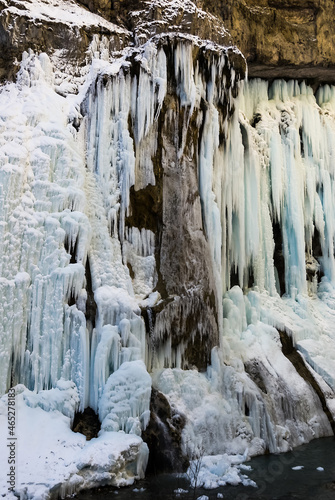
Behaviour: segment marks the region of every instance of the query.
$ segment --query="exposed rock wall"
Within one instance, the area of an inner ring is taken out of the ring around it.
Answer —
[[[63,6],[54,5],[52,1],[48,4],[38,3],[13,2],[10,0],[0,0],[0,80],[13,80],[18,70],[23,51],[45,52],[50,56],[57,57],[57,67],[64,67],[66,72],[78,77],[82,74],[81,68],[92,59],[91,49],[93,40],[96,40],[97,50],[102,41],[108,54],[122,50],[129,42],[130,34],[123,28],[112,24],[93,14],[85,16],[86,12],[74,2],[68,0],[68,7],[63,9],[64,13],[63,17],[59,18],[59,11]]]
[[[235,43],[247,58],[249,69],[249,76],[255,76],[265,78],[308,78],[320,81],[334,81],[335,53],[333,49],[335,38],[335,30],[333,22],[335,11],[335,3],[328,0],[230,0],[215,2],[205,0],[202,6],[222,17],[225,26],[230,32]]]
[[[333,49],[335,41],[335,29],[332,21],[335,15],[335,4],[330,0],[222,0],[218,1],[208,0],[200,0],[196,2],[197,10],[190,13],[189,2],[181,2],[172,17],[168,18],[168,11],[159,0],[152,2],[150,6],[143,2],[134,2],[130,0],[106,2],[106,0],[82,0],[83,4],[106,17],[133,30],[139,41],[162,31],[181,31],[199,35],[203,39],[210,39],[220,43],[234,43],[246,57],[249,67],[249,76],[264,78],[305,78],[319,82],[335,82],[335,53]]]

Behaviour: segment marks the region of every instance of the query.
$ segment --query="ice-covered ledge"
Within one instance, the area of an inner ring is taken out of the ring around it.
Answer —
[[[58,72],[66,72],[70,75],[72,80],[76,78],[82,81],[85,74],[85,68],[96,55],[92,51],[92,41],[96,39],[95,52],[103,51],[105,57],[109,58],[111,53],[122,51],[130,42],[131,35],[129,31],[108,21],[97,14],[92,13],[73,0],[35,0],[31,1],[21,0],[0,0],[0,81],[15,80],[23,51],[35,50],[37,53],[44,52],[54,59]]]
[[[135,480],[143,478],[148,458],[148,447],[138,435],[121,432],[101,431],[98,437],[87,441],[84,435],[72,432],[70,428],[76,406],[79,400],[76,386],[71,382],[59,381],[54,389],[36,394],[20,385],[15,388],[16,394],[15,408],[16,420],[14,439],[15,459],[16,485],[11,492],[9,482],[0,480],[0,495],[14,499],[18,496],[24,500],[29,498],[42,499],[64,497],[84,489],[105,485],[119,487],[133,484]],[[1,450],[5,450],[8,443],[5,433],[8,427],[7,414],[7,395],[0,399]],[[0,464],[4,479],[9,468],[7,452],[0,454]]]

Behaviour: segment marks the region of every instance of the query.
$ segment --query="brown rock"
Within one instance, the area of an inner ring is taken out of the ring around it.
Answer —
[[[0,80],[11,80],[15,77],[23,52],[30,49],[38,53],[45,52],[50,56],[57,51],[64,65],[73,76],[80,75],[80,68],[88,63],[88,48],[93,39],[94,35],[104,36],[111,52],[120,50],[129,43],[129,33],[111,24],[105,22],[105,26],[99,23],[97,18],[97,24],[84,26],[82,22],[79,26],[64,22],[61,18],[47,18],[41,14],[36,16],[36,12],[32,15],[19,0],[15,2],[11,0],[0,0]]]
[[[332,82],[335,81],[335,52],[333,48],[335,39],[335,27],[333,21],[335,14],[335,3],[329,0],[229,0],[218,2],[204,0],[203,7],[221,16],[225,26],[230,32],[235,43],[245,56],[248,62],[249,76],[267,78],[306,78]]]
[[[110,12],[104,8],[104,0],[82,0],[82,2],[111,19],[123,24],[133,31],[138,43],[142,43],[155,34],[174,31],[193,34],[205,39],[210,39],[221,44],[235,44],[247,58],[250,77],[271,78],[305,78],[322,82],[335,82],[335,77],[335,26],[333,22],[335,15],[335,3],[331,0],[200,0],[194,2],[191,9],[191,3],[187,1],[171,15],[172,9],[157,3],[149,5],[142,1],[124,0],[112,1]],[[198,7],[194,11],[194,3]],[[205,10],[208,15],[202,15]]]

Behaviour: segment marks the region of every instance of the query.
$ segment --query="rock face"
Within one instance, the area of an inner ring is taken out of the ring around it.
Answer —
[[[209,39],[218,43],[227,43],[231,39],[229,34],[223,25],[221,20],[207,12],[203,11],[201,7],[202,2],[180,1],[168,7],[163,0],[157,0],[153,2],[126,0],[108,2],[105,0],[80,0],[80,3],[86,6],[93,12],[97,12],[107,19],[124,26],[133,31],[137,42],[142,42],[154,34],[172,31],[188,33],[196,35],[204,39]]]
[[[165,472],[180,472],[184,471],[188,464],[188,460],[184,457],[181,449],[182,439],[181,434],[186,421],[185,415],[174,414],[165,396],[153,388],[151,398],[151,412],[149,425],[143,434],[143,439],[148,445],[150,452],[147,473],[151,473],[155,474]]]
[[[204,0],[204,6],[223,18],[225,27],[230,31],[235,43],[247,58],[250,77],[273,78],[306,78],[333,82],[335,74],[335,54],[333,49],[335,36],[334,24],[328,21],[334,18],[335,10],[334,2],[327,0],[229,0],[223,2],[214,2]]]
[[[19,3],[5,0],[1,0],[0,5],[0,80],[11,80],[15,78],[22,56],[23,51],[33,50],[38,53],[43,51],[57,60],[57,66],[66,68],[66,72],[78,77],[82,74],[82,69],[91,59],[92,41],[95,40],[98,52],[100,43],[110,53],[123,49],[129,41],[129,33],[124,28],[116,26],[96,15],[89,13],[85,16],[85,11],[74,2],[68,0],[67,5],[62,4],[58,6],[56,2],[51,1],[46,4],[42,2],[23,2]],[[62,17],[58,16],[63,7]]]
[[[115,1],[108,5],[105,0],[82,0],[83,4],[105,16],[133,30],[141,41],[154,30],[158,32],[165,31],[180,31],[189,32],[220,43],[229,41],[237,46],[247,58],[250,77],[269,78],[297,78],[314,80],[318,82],[333,82],[335,78],[335,54],[333,48],[335,40],[335,28],[329,20],[333,19],[335,14],[334,2],[327,0],[231,0],[220,1],[204,0],[195,2],[198,10],[190,15],[192,9],[188,8],[189,2],[181,2],[175,14],[169,19],[160,1],[152,2],[149,9],[145,2]],[[204,11],[212,13],[215,17],[203,15]],[[147,24],[151,21],[149,29]]]

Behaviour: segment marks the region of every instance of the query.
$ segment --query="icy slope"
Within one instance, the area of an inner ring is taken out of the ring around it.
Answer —
[[[51,495],[62,497],[69,495],[83,488],[89,488],[102,484],[121,486],[132,484],[135,478],[140,478],[144,476],[148,452],[147,447],[140,437],[134,434],[127,434],[116,432],[103,432],[97,437],[89,441],[81,434],[70,431],[70,419],[67,413],[72,413],[79,398],[73,383],[59,382],[56,388],[49,391],[43,391],[36,395],[21,386],[17,386],[16,409],[18,417],[16,428],[17,445],[16,450],[16,492],[24,498],[48,499]],[[0,421],[2,430],[7,427],[7,402],[5,396],[0,401]],[[1,495],[7,498],[17,498],[8,488],[6,474],[2,474],[0,485]],[[6,453],[2,453],[0,458],[1,470],[6,472],[8,465]],[[4,450],[8,442],[1,435],[0,445]]]

